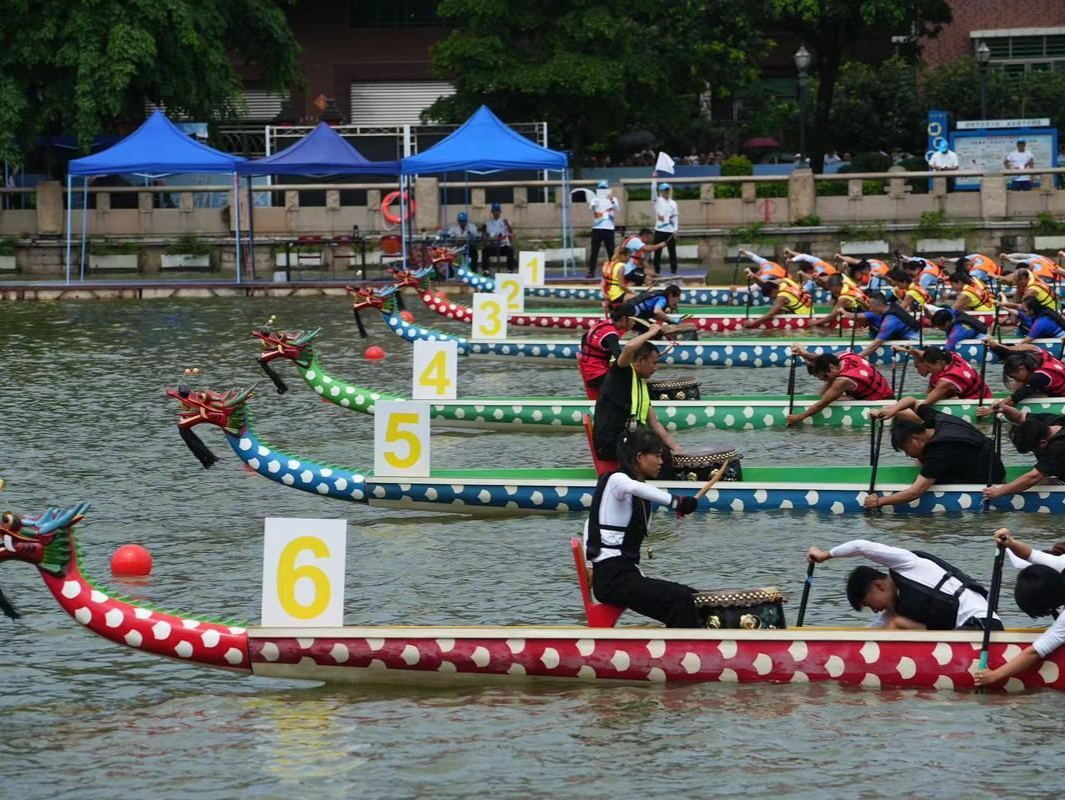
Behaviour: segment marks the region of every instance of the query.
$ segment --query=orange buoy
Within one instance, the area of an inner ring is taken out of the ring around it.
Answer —
[[[409,324],[414,324],[414,317],[412,313],[408,310],[404,310],[399,312],[399,317],[403,320]]]
[[[145,576],[150,574],[152,569],[152,558],[148,550],[139,545],[133,544],[120,546],[112,555],[111,564],[112,574],[118,576]]]
[[[366,349],[364,357],[369,360],[379,360],[385,358],[385,351],[380,347],[376,345],[372,345]]]

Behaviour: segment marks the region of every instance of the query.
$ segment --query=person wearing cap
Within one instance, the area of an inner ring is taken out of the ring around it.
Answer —
[[[476,271],[478,259],[476,242],[479,238],[479,234],[475,225],[469,224],[467,212],[459,212],[456,217],[456,222],[448,228],[447,235],[453,242],[466,247],[468,268],[472,271]]]
[[[597,186],[597,192],[589,201],[589,207],[592,213],[591,241],[590,258],[586,277],[593,277],[597,266],[600,248],[604,247],[608,258],[613,254],[615,247],[615,217],[620,208],[620,204],[616,197],[611,193],[608,181],[600,180]]]
[[[1016,149],[1005,156],[1003,163],[1006,168],[1012,170],[1031,170],[1035,167],[1034,155],[1026,149],[1026,142],[1025,138],[1018,138],[1016,145]],[[1011,189],[1025,191],[1030,190],[1032,186],[1032,180],[1030,175],[1015,175],[1011,183]]]
[[[501,258],[505,257],[507,272],[513,272],[515,268],[515,260],[511,240],[513,233],[513,228],[509,221],[501,216],[501,207],[499,203],[492,203],[489,216],[484,225],[486,241],[481,253],[482,264],[487,268],[489,257]]]
[[[935,149],[927,160],[928,166],[931,171],[955,171],[959,169],[959,163],[957,154],[949,148],[948,142],[940,137],[936,143]]]
[[[659,184],[652,179],[652,193],[655,218],[654,235],[653,244],[664,244],[668,245],[671,274],[677,274],[676,237],[679,219],[677,203],[672,199],[671,184],[663,182]],[[660,250],[655,252],[653,263],[653,267],[656,274],[660,273],[661,255]]]

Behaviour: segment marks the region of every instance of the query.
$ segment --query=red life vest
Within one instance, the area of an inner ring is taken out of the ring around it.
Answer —
[[[1044,390],[1047,397],[1065,397],[1065,365],[1045,350],[1041,350],[1040,355],[1043,363],[1033,372],[1045,374],[1050,380],[1050,385]]]
[[[988,399],[992,397],[991,391],[981,379],[977,371],[956,353],[951,352],[951,364],[941,372],[935,375],[930,375],[928,385],[930,390],[940,382],[945,380],[955,387],[958,399],[978,399],[982,397]]]
[[[845,353],[839,356],[840,370],[838,377],[847,379],[855,385],[855,389],[847,393],[856,400],[883,400],[894,399],[894,394],[885,378],[865,359],[854,353]]]
[[[603,319],[595,323],[582,337],[577,356],[578,366],[583,379],[588,382],[608,373],[612,356],[603,346],[603,339],[610,335],[622,336],[622,331],[615,327],[611,319]]]

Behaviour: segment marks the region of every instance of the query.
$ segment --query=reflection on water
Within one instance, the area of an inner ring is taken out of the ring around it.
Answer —
[[[1051,796],[1061,787],[1049,770],[1056,761],[1065,697],[1049,693],[1017,696],[871,691],[824,686],[563,687],[540,683],[438,691],[339,688],[241,677],[152,658],[90,636],[59,610],[32,569],[18,564],[0,570],[0,584],[26,617],[16,625],[0,620],[0,797],[284,797],[310,793],[337,797],[730,795],[798,797],[909,795],[944,797]],[[215,430],[202,436],[223,460],[211,471],[202,470],[176,436],[173,408],[162,394],[186,366],[199,366],[212,386],[246,385],[261,378],[249,329],[275,312],[286,327],[323,326],[322,359],[331,371],[374,388],[406,393],[410,383],[410,349],[371,319],[371,342],[357,340],[344,298],[8,305],[0,334],[5,419],[0,431],[0,475],[7,480],[2,507],[26,510],[87,498],[96,504],[82,530],[83,561],[89,574],[107,579],[109,556],[120,543],[142,542],[155,557],[154,575],[135,584],[105,580],[145,604],[256,621],[259,609],[262,516],[345,516],[349,522],[346,617],[349,624],[578,623],[582,616],[567,543],[583,522],[580,515],[493,520],[371,509],[290,491],[244,471]],[[804,575],[803,551],[858,536],[935,550],[975,575],[988,575],[993,554],[988,535],[1003,517],[830,517],[772,512],[654,518],[651,573],[707,588],[777,585],[796,598]],[[372,461],[372,419],[321,403],[283,363],[292,390],[279,397],[267,383],[254,402],[257,427],[276,446],[327,461],[365,466]],[[435,431],[432,443],[438,458],[453,466],[560,466],[587,462],[583,436]],[[866,433],[818,429],[788,432],[691,432],[684,442],[740,447],[750,463],[860,463],[869,457]],[[577,394],[579,384],[572,366],[517,367],[509,362],[468,359],[460,362],[460,394]],[[848,564],[831,562],[816,572],[809,619],[812,624],[861,623],[841,591]],[[699,371],[705,392],[781,392],[788,374],[783,369]],[[1011,515],[1009,525],[1044,546],[1065,537],[1053,518]],[[1012,602],[1012,574],[1002,591],[1008,622],[1026,624]],[[377,365],[360,358],[368,343],[383,345],[389,356]],[[883,463],[906,463],[900,455],[884,450]]]

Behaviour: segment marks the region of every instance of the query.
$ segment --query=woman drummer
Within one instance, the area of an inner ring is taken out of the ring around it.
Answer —
[[[639,567],[641,545],[647,535],[652,503],[668,506],[681,516],[694,512],[698,504],[692,496],[675,496],[645,483],[648,479],[657,478],[662,467],[665,446],[659,435],[645,427],[623,434],[619,447],[621,470],[601,475],[596,487],[585,529],[586,560],[592,565],[592,588],[597,601],[623,607],[659,621],[672,628],[698,628],[706,626],[694,603],[695,590],[680,584],[644,576]]]

